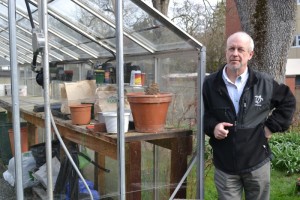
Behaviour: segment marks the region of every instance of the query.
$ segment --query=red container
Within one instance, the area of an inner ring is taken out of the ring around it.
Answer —
[[[22,127],[21,129],[20,127],[21,139],[21,151],[24,152],[28,151],[29,150],[28,143],[28,134],[27,127]],[[10,142],[12,154],[14,156],[15,154],[14,149],[15,151],[14,146],[14,133],[13,129],[10,129],[8,130],[9,134]]]

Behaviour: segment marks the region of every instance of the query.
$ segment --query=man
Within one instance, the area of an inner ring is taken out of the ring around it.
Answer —
[[[271,151],[268,144],[268,140],[272,133],[286,131],[291,123],[295,107],[295,98],[287,86],[283,84],[279,84],[275,81],[267,74],[255,71],[248,66],[248,62],[252,57],[254,53],[254,43],[252,38],[246,32],[238,32],[233,34],[227,39],[226,52],[226,58],[227,64],[219,71],[208,76],[204,82],[203,88],[204,110],[204,131],[210,138],[210,144],[213,150],[213,158],[215,169],[215,183],[220,200],[241,200],[243,191],[244,191],[246,200],[268,200],[270,193],[270,165]]]

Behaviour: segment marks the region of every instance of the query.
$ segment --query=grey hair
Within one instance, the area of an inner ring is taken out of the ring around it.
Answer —
[[[236,32],[229,36],[227,40],[228,42],[229,38],[231,38],[233,36],[240,35],[238,36],[247,37],[249,40],[249,51],[253,51],[254,49],[254,42],[252,38],[248,33],[241,31],[237,32]]]

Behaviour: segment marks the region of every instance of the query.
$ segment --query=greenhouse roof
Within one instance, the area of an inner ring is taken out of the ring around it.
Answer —
[[[96,60],[100,58],[111,58],[115,57],[116,51],[116,43],[115,6],[114,1],[110,0],[48,0],[48,31],[49,53],[49,62],[91,60]],[[189,50],[200,49],[203,45],[180,29],[167,18],[156,10],[140,0],[124,0],[123,18],[124,44],[124,55],[150,55],[174,52],[180,50],[184,51]],[[33,55],[32,40],[32,36],[33,30],[39,30],[38,6],[37,1],[32,0],[28,0],[33,23],[31,23],[24,0],[16,0],[16,28],[18,63],[21,64],[31,63]],[[9,42],[8,0],[0,0],[0,58],[10,61]],[[38,57],[37,62],[41,63],[41,57]]]

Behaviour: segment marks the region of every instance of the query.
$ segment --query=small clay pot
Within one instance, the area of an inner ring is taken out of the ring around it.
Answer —
[[[92,104],[81,104],[77,105],[73,105],[69,106],[70,108],[71,114],[72,124],[77,125],[85,125],[90,123],[91,119],[91,110]]]

